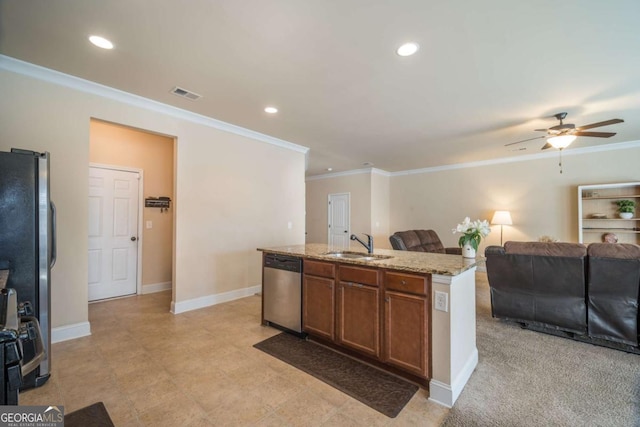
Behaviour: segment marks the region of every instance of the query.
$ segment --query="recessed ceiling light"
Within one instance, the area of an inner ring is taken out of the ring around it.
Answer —
[[[278,109],[275,107],[269,106],[265,108],[264,111],[270,114],[274,114],[278,112]]]
[[[328,171],[330,171],[334,170],[330,167],[325,169]]]
[[[111,49],[114,47],[113,43],[105,38],[98,36],[93,35],[89,37],[90,42],[96,46],[105,49]]]
[[[400,46],[396,51],[399,56],[409,56],[414,54],[418,51],[419,47],[420,46],[416,43],[410,42],[411,43],[406,43]]]

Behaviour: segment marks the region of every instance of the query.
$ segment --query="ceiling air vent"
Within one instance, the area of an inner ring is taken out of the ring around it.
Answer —
[[[194,101],[200,99],[202,96],[193,92],[184,89],[176,86],[170,91],[175,95],[180,96],[188,99]]]

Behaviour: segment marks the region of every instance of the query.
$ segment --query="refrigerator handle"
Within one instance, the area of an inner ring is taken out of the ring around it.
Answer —
[[[51,251],[50,268],[54,266],[56,262],[57,258],[57,228],[56,219],[57,217],[55,204],[50,200],[50,204],[52,215],[52,244]]]

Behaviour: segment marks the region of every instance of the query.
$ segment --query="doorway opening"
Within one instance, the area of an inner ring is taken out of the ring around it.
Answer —
[[[89,249],[89,301],[128,295],[144,294],[172,290],[172,300],[175,296],[172,282],[174,251],[175,138],[147,131],[94,119],[90,120],[90,152]],[[122,194],[123,188],[128,187],[125,183],[132,173],[139,173],[140,190],[134,207],[132,201]],[[103,249],[96,249],[94,242],[100,221],[110,221],[106,227],[102,222],[103,233],[108,233],[107,240],[120,239],[120,246],[104,243]],[[93,192],[97,191],[95,186],[100,179],[114,188],[105,193],[112,201],[95,197],[92,201]],[[165,197],[171,200],[169,208],[145,207],[145,199],[157,200]],[[135,285],[133,294],[130,285],[123,286],[125,291],[117,291],[119,287],[135,268]],[[94,289],[96,281],[105,279],[109,285],[98,291]],[[134,249],[138,253],[136,262],[131,253]],[[101,217],[96,214],[101,206],[104,213]],[[114,174],[118,176],[114,181],[110,176]],[[139,210],[137,219],[133,211]],[[126,241],[128,249],[122,247]],[[100,178],[95,175],[106,174]],[[104,250],[112,252],[105,255]]]

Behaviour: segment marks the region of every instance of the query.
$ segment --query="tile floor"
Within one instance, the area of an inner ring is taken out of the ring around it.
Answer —
[[[169,314],[170,291],[109,301],[88,305],[92,336],[54,344],[52,350],[52,377],[44,386],[21,393],[19,399],[20,405],[63,405],[67,413],[99,401],[104,402],[116,426],[168,426],[173,427],[232,426],[438,426],[449,410],[427,400],[427,393],[421,389],[394,420],[389,418],[318,380],[256,349],[251,345],[280,332],[272,328],[260,326],[260,297],[254,296],[178,315]]]

